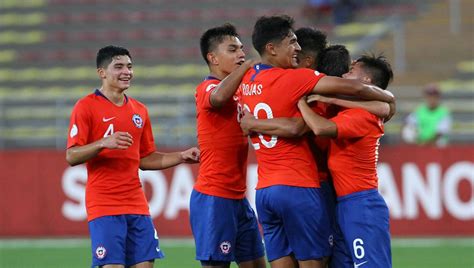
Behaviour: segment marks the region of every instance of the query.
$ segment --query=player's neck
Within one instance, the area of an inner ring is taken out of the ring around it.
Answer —
[[[214,77],[220,80],[222,80],[229,75],[227,72],[224,72],[220,70],[216,69],[211,69],[210,72],[210,76]]]
[[[124,90],[117,90],[112,88],[102,87],[99,90],[106,98],[114,104],[118,106],[123,106],[125,97]]]
[[[279,63],[272,58],[264,56],[262,56],[261,61],[262,64],[269,65],[275,67],[281,67],[277,64]]]

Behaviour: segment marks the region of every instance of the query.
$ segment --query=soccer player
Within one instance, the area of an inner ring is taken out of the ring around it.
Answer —
[[[334,189],[327,164],[327,153],[330,141],[328,137],[314,136],[310,136],[309,141],[310,146],[317,164],[318,173],[318,177],[328,210],[331,228],[332,240],[333,241],[330,256],[335,251],[341,252],[341,247],[345,248],[344,241],[336,222],[335,213],[336,199]],[[311,56],[305,56],[306,61],[299,61],[299,67],[307,67],[313,63],[317,63],[317,70],[328,75],[343,77],[341,76],[349,71],[350,61],[350,55],[348,50],[342,45],[332,45],[316,53],[311,44],[307,39],[312,38],[311,35],[300,35],[300,29],[294,32],[298,38],[298,43],[302,42],[300,54]],[[246,133],[252,131],[270,135],[275,135],[283,137],[298,137],[305,133],[311,129],[302,127],[303,118],[289,118],[257,119],[252,115],[247,112],[241,121],[241,125]],[[383,118],[389,115],[389,106],[387,103],[374,101],[353,101],[317,96],[327,102],[331,102],[340,106],[351,108],[363,108]],[[337,106],[319,101],[310,103],[313,111],[326,118],[334,116],[337,111]],[[336,257],[333,257],[328,260],[330,267],[341,267],[340,262],[344,260]],[[318,57],[314,60],[312,57]]]
[[[182,152],[166,153],[156,152],[150,119],[145,105],[123,93],[129,88],[133,76],[132,59],[128,50],[122,47],[106,46],[98,51],[96,61],[98,74],[102,82],[102,86],[94,92],[79,100],[73,109],[70,121],[66,160],[72,166],[83,163],[87,164],[88,178],[86,188],[86,203],[93,258],[92,263],[94,267],[117,268],[125,267],[148,268],[153,267],[154,259],[163,257],[159,244],[157,232],[153,225],[148,206],[138,175],[139,169],[164,169],[184,162],[195,163],[199,158],[199,149],[191,148]]]
[[[317,63],[317,59],[321,52],[325,50],[327,46],[327,38],[326,34],[319,30],[307,27],[303,27],[296,30],[295,33],[297,37],[298,42],[301,47],[301,49],[298,54],[298,68],[307,68],[311,69],[316,70]]]
[[[273,135],[270,137],[260,134],[250,136],[257,156],[258,166],[258,178],[256,204],[260,222],[263,228],[267,255],[272,267],[322,267],[322,258],[329,253],[329,223],[325,206],[320,192],[316,166],[306,139],[288,139]],[[374,86],[367,85],[354,80],[326,76],[316,71],[308,69],[294,69],[298,63],[297,56],[301,49],[293,31],[293,19],[287,16],[260,17],[255,24],[252,36],[253,45],[262,58],[262,64],[256,65],[246,73],[240,86],[244,108],[248,110],[257,118],[292,117],[300,115],[296,105],[301,97],[310,93],[355,95],[364,98],[392,102],[394,96]]]
[[[245,61],[245,56],[241,42],[234,26],[229,23],[207,30],[200,39],[201,53],[209,68],[210,74],[196,89],[197,132],[198,142],[201,152],[201,161],[198,177],[193,190],[190,201],[190,221],[196,245],[196,259],[201,261],[202,267],[229,267],[231,262],[235,260],[241,268],[265,268],[264,250],[261,236],[255,214],[245,196],[246,192],[246,178],[248,143],[247,138],[243,135],[239,125],[238,103],[239,98],[236,93],[242,77],[248,69],[254,65],[253,61]]]
[[[384,132],[383,119],[362,109],[357,108],[343,109],[334,117],[329,120],[324,118],[313,112],[306,102],[306,98],[303,98],[297,103],[305,121],[316,136],[327,136],[332,138],[329,150],[328,164],[333,180],[338,200],[337,207],[337,220],[345,241],[345,252],[334,252],[337,259],[345,258],[340,267],[362,267],[366,268],[385,267],[391,267],[391,256],[389,226],[389,214],[387,206],[383,198],[378,191],[378,181],[376,169],[378,154],[379,141]],[[353,63],[350,70],[343,77],[373,84],[385,89],[394,76],[390,65],[383,56],[363,56]]]

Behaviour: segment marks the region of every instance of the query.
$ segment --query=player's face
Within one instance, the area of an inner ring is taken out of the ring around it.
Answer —
[[[278,67],[283,68],[298,68],[298,55],[301,50],[301,48],[297,41],[297,37],[291,30],[289,33],[280,43],[275,45],[275,51],[277,59]]]
[[[112,61],[107,67],[106,69],[100,68],[99,70],[99,74],[107,86],[112,88],[116,88],[123,91],[129,88],[131,80],[133,77],[132,63],[130,57],[124,55],[119,56],[115,56]]]
[[[228,36],[218,45],[216,49],[213,53],[213,57],[212,62],[223,72],[229,74],[240,66],[245,60],[245,54],[243,50],[243,46],[241,42],[238,37],[232,36]]]
[[[344,76],[341,77],[348,79],[355,79],[365,83],[371,83],[371,79],[370,78],[363,68],[363,63],[359,62],[355,62],[351,64],[351,65],[348,73],[342,75]]]

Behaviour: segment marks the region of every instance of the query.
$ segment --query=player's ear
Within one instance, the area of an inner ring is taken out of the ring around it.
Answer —
[[[276,53],[276,49],[275,45],[271,42],[270,42],[266,44],[265,47],[266,52],[270,55],[274,56],[278,53]]]
[[[106,73],[104,69],[100,67],[100,68],[97,69],[97,72],[99,76],[101,79],[105,79],[106,77]]]
[[[213,65],[218,65],[219,62],[216,56],[213,52],[209,52],[206,57],[207,57],[208,62]]]
[[[368,76],[364,76],[362,80],[364,83],[372,84],[372,79]]]
[[[313,68],[313,66],[315,62],[315,58],[310,56],[306,56],[305,58],[304,56],[304,60],[305,68]]]

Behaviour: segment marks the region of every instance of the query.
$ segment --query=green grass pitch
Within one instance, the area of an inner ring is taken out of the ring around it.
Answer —
[[[90,267],[90,261],[91,257],[89,241],[85,239],[41,239],[35,240],[13,239],[1,239],[0,244],[0,268],[79,268]],[[451,239],[433,238],[426,238],[422,239],[392,239],[393,267],[398,268],[443,268],[447,267],[466,268],[474,268],[474,238]],[[192,239],[160,239],[161,246],[167,258],[155,262],[155,267],[175,268],[200,267],[199,262],[194,260],[194,245]],[[233,268],[238,266],[232,264]]]

